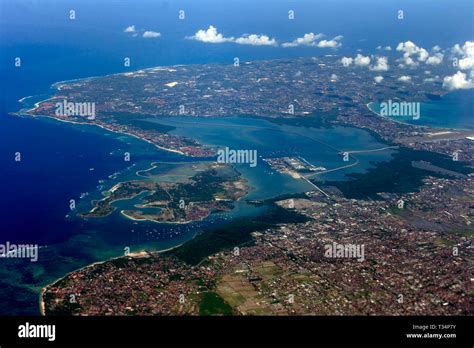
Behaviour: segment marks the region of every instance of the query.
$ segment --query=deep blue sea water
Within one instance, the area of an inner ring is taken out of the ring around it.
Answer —
[[[16,118],[7,114],[20,108],[19,98],[47,93],[51,84],[57,81],[109,74],[161,65],[231,62],[235,56],[247,60],[334,54],[331,50],[306,47],[287,49],[279,47],[255,47],[231,44],[211,45],[182,39],[212,24],[227,36],[239,36],[245,33],[264,33],[281,41],[291,40],[308,32],[324,33],[331,37],[344,34],[343,46],[336,54],[355,54],[358,49],[367,54],[373,52],[377,45],[395,45],[401,41],[411,40],[424,47],[439,45],[444,48],[473,39],[473,1],[429,0],[380,1],[314,0],[234,0],[224,1],[212,0],[167,1],[147,0],[65,1],[0,0],[0,241],[37,243],[43,246],[41,262],[33,265],[21,260],[0,260],[0,314],[38,314],[37,303],[38,289],[44,284],[88,263],[121,254],[124,244],[138,248],[155,240],[159,249],[177,244],[193,236],[193,229],[165,231],[152,224],[137,225],[114,216],[102,221],[88,224],[76,219],[67,219],[69,199],[78,197],[82,192],[97,192],[98,182],[119,171],[124,177],[133,171],[120,155],[125,151],[132,151],[136,167],[146,167],[152,160],[172,160],[173,156],[156,150],[136,140],[103,132],[41,119]],[[134,24],[138,29],[160,31],[163,37],[155,40],[148,40],[123,33],[123,28]],[[397,9],[405,10],[406,18],[402,23],[395,18]],[[295,10],[295,21],[286,20],[288,9]],[[22,57],[22,68],[14,68],[14,57]],[[365,134],[353,133],[363,143],[370,141]],[[186,10],[186,20],[180,21],[177,14],[180,9]],[[123,67],[123,57],[131,57],[131,68]],[[76,12],[76,20],[69,20],[68,12],[73,8]],[[21,152],[22,162],[13,162],[15,152]],[[252,180],[264,186],[264,181],[256,175]],[[387,154],[377,154],[382,161]]]

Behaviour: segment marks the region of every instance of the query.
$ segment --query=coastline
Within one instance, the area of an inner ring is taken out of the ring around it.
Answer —
[[[136,194],[132,197],[128,197],[118,198],[113,200],[109,202],[109,205],[111,205],[115,202],[121,201],[124,200],[128,200],[133,199],[145,192],[150,192],[147,190],[142,190],[142,191]],[[104,215],[98,216],[84,216],[80,215],[82,219],[95,218],[103,218],[108,216],[114,213],[117,209],[118,208],[114,207],[114,210]],[[94,203],[92,202],[98,202],[106,200],[109,196],[105,196],[105,197],[99,200],[94,200],[90,202]],[[121,183],[122,182],[120,182],[110,189],[103,192],[109,192],[116,186]],[[94,211],[96,207],[94,207],[87,213]]]
[[[142,219],[135,218],[130,216],[125,213],[125,210],[121,210],[120,212],[122,216],[123,216],[128,219],[135,221],[144,222],[142,221],[147,221],[160,224],[171,224],[184,225],[199,221],[203,221],[204,220],[208,217],[210,216],[210,214],[198,220],[188,221],[179,222],[165,221],[158,221],[151,219],[144,218]]]
[[[181,151],[167,148],[158,145],[146,139],[144,139],[136,135],[126,132],[113,130],[102,125],[94,123],[87,123],[71,121],[56,118],[51,116],[45,115],[35,115],[17,114],[21,117],[42,117],[51,119],[59,122],[63,122],[69,124],[79,125],[86,126],[95,126],[112,133],[124,135],[132,137],[148,143],[162,150],[179,154],[188,157],[193,157]],[[33,110],[35,108],[27,110]],[[41,101],[37,103],[44,102]],[[45,101],[49,99],[43,100]]]
[[[445,127],[429,125],[419,125],[406,122],[398,120],[385,116],[383,116],[372,109],[371,106],[374,102],[370,102],[366,104],[367,109],[379,117],[386,120],[391,121],[395,123],[407,126],[410,126],[422,128],[423,130],[427,130],[431,129],[436,130],[443,130],[453,132],[455,132],[463,131],[470,132],[474,130],[466,128],[448,127]]]
[[[63,276],[57,279],[52,282],[47,284],[41,288],[39,299],[39,308],[41,316],[46,316],[45,311],[46,309],[44,299],[44,295],[48,287],[64,279],[70,275],[76,272],[108,262],[126,257],[131,258],[141,258],[150,257],[150,254],[144,249],[139,251],[131,253],[125,256],[126,255],[111,258],[104,260],[95,262],[84,266],[69,272]],[[160,254],[180,247],[183,243],[174,246],[169,248],[153,251],[156,253]]]
[[[95,262],[70,272],[41,288],[40,295],[40,300],[39,307],[41,315],[44,316],[46,311],[44,299],[44,295],[48,287],[67,277],[73,273],[80,271],[84,269],[108,262],[112,260],[119,259],[126,257],[137,258],[145,257],[149,256],[147,252],[141,250],[140,252],[132,253],[126,256],[120,256],[100,261]],[[94,123],[86,123],[60,119],[46,115],[27,115],[19,114],[20,116],[39,117],[44,117],[52,119],[56,121],[72,124],[87,126],[96,126],[101,128],[106,131],[127,136],[130,136],[153,145],[157,148],[162,150],[179,154],[185,156],[193,157],[178,150],[168,149],[153,143],[136,135],[125,132],[110,129],[106,126]],[[418,127],[425,129],[442,129],[446,130],[447,128],[434,127],[423,125],[415,125],[386,117],[379,114],[370,108],[370,103],[366,104],[366,106],[369,110],[378,116],[394,122],[396,123]],[[90,77],[73,80],[69,80],[55,83],[52,86],[58,90],[61,90],[61,85],[70,82],[86,80],[108,76],[121,75],[128,74],[126,73],[117,73],[107,75],[94,77]],[[180,224],[187,224],[191,222],[160,222],[148,219],[136,219],[124,214],[122,209],[121,214],[129,219],[137,221],[149,221],[157,223]],[[155,252],[160,253],[178,248],[181,244],[167,249],[155,251]],[[28,110],[34,110],[39,104],[53,98],[49,98],[35,103],[35,107]],[[137,71],[158,69],[158,67],[142,69]],[[157,167],[153,167],[141,172],[145,172],[153,169]],[[358,161],[350,165],[351,166],[357,165]],[[340,167],[332,170],[342,169]],[[112,204],[115,200],[111,202]]]
[[[130,133],[113,130],[98,124],[85,123],[66,120],[59,119],[48,115],[31,115],[23,113],[21,111],[13,115],[20,117],[33,117],[31,118],[41,117],[48,118],[58,122],[83,126],[95,126],[112,133],[130,136],[153,145],[159,149],[185,156],[190,156],[180,151],[162,147],[138,136]],[[148,254],[144,251],[138,251],[140,252],[132,253],[126,256],[121,256],[100,261],[95,262],[67,273],[65,275],[42,287],[39,294],[39,310],[41,316],[45,316],[45,311],[46,311],[44,299],[44,295],[48,287],[65,278],[71,274],[86,268],[124,257],[144,257]],[[182,243],[170,248],[158,250],[154,252],[160,253],[172,250],[182,245]],[[39,104],[53,98],[48,98],[35,103],[33,108],[27,110],[34,110]],[[34,96],[28,96],[18,100],[21,102],[28,98],[32,98]],[[76,81],[90,79],[92,78],[90,77],[82,79],[68,80],[69,81]],[[54,84],[51,86],[59,90],[61,89],[55,86],[63,81]]]
[[[147,177],[139,173],[145,173],[153,170],[159,167],[159,163],[157,162],[153,162],[149,165],[151,165],[151,167],[147,169],[141,170],[137,170],[135,173],[135,175],[146,178]]]
[[[40,294],[39,297],[39,304],[40,316],[45,316],[45,304],[43,298],[47,286],[41,288]],[[60,279],[56,280],[57,281]]]
[[[112,133],[130,136],[153,145],[157,148],[162,150],[175,153],[189,157],[193,157],[178,150],[168,149],[155,144],[148,140],[142,138],[136,135],[125,132],[122,132],[110,129],[103,125],[92,123],[86,123],[60,119],[47,115],[30,115],[19,112],[15,114],[16,116],[23,117],[41,118],[42,117],[51,119],[56,122],[62,122],[68,124],[83,126],[95,126]],[[132,253],[126,256],[120,256],[98,261],[84,266],[66,273],[65,275],[42,287],[39,293],[39,311],[41,316],[46,316],[46,308],[44,299],[44,295],[48,287],[76,272],[100,264],[125,257],[140,258],[149,256],[146,251],[143,250],[138,252]],[[142,220],[135,219],[125,214],[121,210],[121,214],[128,219],[139,221],[149,221],[157,223],[174,224],[185,225],[193,222],[194,221],[178,222],[159,222],[148,219],[140,219]],[[175,249],[181,246],[184,243],[181,243],[172,247],[153,251],[156,253],[161,253]],[[35,103],[35,107],[27,110],[34,110],[39,104],[53,98],[48,98],[46,99]],[[152,167],[145,170],[145,172],[156,168],[156,162],[152,162]],[[118,199],[111,202],[112,203],[122,199]]]
[[[376,115],[385,120],[387,120],[398,124],[411,126],[425,128],[434,128],[426,125],[416,125],[391,118],[384,116],[383,116],[372,109],[371,106],[374,102],[370,102],[366,104],[367,109]]]

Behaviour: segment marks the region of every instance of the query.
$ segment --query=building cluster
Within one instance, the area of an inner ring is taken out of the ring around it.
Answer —
[[[237,314],[316,315],[406,315],[410,314],[431,315],[461,315],[472,314],[472,303],[470,297],[473,279],[470,266],[472,262],[472,222],[474,218],[474,187],[472,178],[449,180],[428,177],[419,192],[377,200],[354,200],[336,196],[328,198],[319,193],[308,192],[308,198],[295,198],[291,209],[312,218],[308,222],[297,224],[283,224],[265,231],[253,233],[254,244],[211,255],[197,266],[190,266],[170,257],[152,255],[144,260],[124,258],[123,263],[112,261],[73,273],[61,281],[48,287],[44,296],[48,310],[52,313],[68,308],[67,298],[74,293],[80,306],[70,311],[74,314],[197,314],[202,294],[211,291],[217,293]],[[334,243],[345,245],[363,245],[364,259],[326,257],[325,247]],[[289,202],[279,201],[281,207],[287,207]]]

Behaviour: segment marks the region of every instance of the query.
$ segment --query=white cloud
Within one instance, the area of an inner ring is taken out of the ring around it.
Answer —
[[[459,68],[462,70],[474,69],[474,57],[467,57],[460,60],[459,61]]]
[[[336,40],[332,39],[334,40],[324,40],[320,41],[317,45],[317,47],[322,48],[333,48],[340,47],[341,45],[341,43]]]
[[[136,29],[134,25],[133,25],[126,27],[123,31],[127,33],[135,33],[136,31]]]
[[[442,53],[435,53],[434,55],[429,57],[426,61],[426,64],[432,65],[436,65],[440,64],[443,60],[444,56]]]
[[[472,44],[472,42],[467,40],[463,46],[458,45],[460,44],[455,44],[452,49],[452,50],[455,54],[462,55],[466,54],[467,50]]]
[[[406,64],[404,65],[411,66],[415,66],[419,64],[410,57],[405,57],[404,63]]]
[[[266,45],[269,46],[276,46],[277,42],[274,38],[270,39],[269,37],[265,35],[261,35],[251,34],[252,35],[248,35],[240,37],[235,40],[236,43],[240,44],[244,44],[258,46]]]
[[[385,71],[389,70],[388,59],[387,57],[378,57],[377,56],[375,65],[370,67],[370,70],[377,71]]]
[[[474,83],[472,80],[472,75],[470,80],[466,78],[466,73],[464,73],[460,71],[457,72],[457,73],[451,76],[446,76],[443,80],[443,87],[444,87],[450,90],[474,88]]]
[[[460,69],[463,70],[474,69],[474,41],[466,41],[463,46],[456,44],[453,48],[454,53],[462,57],[461,58],[458,63]]]
[[[314,46],[317,40],[323,37],[324,35],[320,33],[319,34],[315,34],[311,32],[311,33],[304,34],[304,36],[296,39],[291,42],[284,43],[283,42],[282,47],[294,47],[302,45],[309,46]]]
[[[454,54],[461,57],[457,63],[460,70],[453,75],[444,77],[442,86],[450,90],[474,88],[474,41],[466,41],[463,46],[456,44],[451,50]],[[467,72],[462,72],[461,70],[465,70]]]
[[[152,31],[145,31],[142,36],[144,38],[157,38],[161,36],[162,35],[158,32]]]
[[[371,58],[368,56],[364,56],[360,54],[356,54],[358,55],[354,58],[354,64],[358,66],[366,66],[370,64]]]
[[[375,61],[374,65],[370,66],[371,61],[373,57],[368,56],[364,56],[361,54],[357,54],[355,58],[349,57],[343,57],[340,61],[343,66],[346,67],[351,66],[349,65],[354,64],[357,66],[367,66],[370,70],[375,71],[385,71],[389,70],[388,59],[387,57],[375,57]]]
[[[411,81],[411,77],[410,76],[402,75],[404,76],[400,76],[398,79],[398,81],[404,82],[408,82]]]
[[[187,38],[207,43],[219,43],[230,42],[235,41],[233,37],[226,38],[221,34],[217,32],[217,28],[213,27],[211,24],[207,30],[199,30],[192,36]]]
[[[330,40],[322,40],[318,42],[318,40],[324,37],[324,34],[318,33],[320,34],[316,34],[312,33],[307,33],[302,37],[296,39],[291,42],[282,43],[282,47],[286,47],[309,46],[323,48],[336,48],[341,46],[341,43],[339,41],[343,39],[343,35],[339,35]]]
[[[377,76],[375,77],[374,78],[375,82],[378,83],[379,83],[384,79],[383,76]]]
[[[276,40],[265,35],[251,34],[247,34],[237,38],[231,37],[226,37],[222,34],[218,32],[216,27],[210,25],[207,30],[198,30],[193,36],[185,38],[203,42],[208,43],[222,43],[231,42],[244,45],[263,46],[277,46],[278,44]]]
[[[341,63],[342,63],[344,67],[347,67],[353,63],[353,58],[349,57],[344,57],[341,59]]]
[[[406,66],[417,66],[420,62],[425,63],[431,65],[438,65],[443,61],[444,55],[440,53],[441,49],[440,46],[436,45],[431,49],[434,54],[430,56],[430,53],[425,49],[416,45],[416,44],[411,41],[407,41],[405,42],[400,42],[397,46],[396,50],[399,51],[404,52],[402,60]]]
[[[420,51],[420,47],[419,47],[411,41],[406,41],[405,43],[401,42],[397,45],[396,50],[404,52],[403,56],[404,64],[408,66],[415,66],[419,64],[412,58],[412,56],[419,55]]]
[[[410,56],[418,53],[420,49],[416,44],[411,41],[406,41],[405,43],[401,42],[397,45],[396,50],[398,51],[402,51],[409,55]]]
[[[426,49],[422,48],[421,47],[418,53],[418,60],[422,62],[424,62],[428,59],[429,55],[428,51]]]

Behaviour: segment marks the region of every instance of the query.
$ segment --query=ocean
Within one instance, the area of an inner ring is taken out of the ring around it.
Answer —
[[[84,206],[119,179],[131,177],[137,169],[146,169],[153,161],[178,162],[187,160],[132,138],[111,133],[94,127],[69,125],[44,118],[19,118],[8,114],[20,109],[19,99],[30,95],[38,99],[50,92],[50,86],[58,81],[110,74],[163,65],[217,63],[232,62],[235,56],[245,60],[336,54],[375,53],[376,46],[395,45],[401,41],[411,40],[424,47],[440,46],[446,48],[473,38],[472,1],[367,1],[328,0],[320,1],[262,0],[117,1],[0,0],[0,193],[0,242],[33,243],[41,245],[40,262],[0,259],[0,314],[38,314],[38,296],[41,287],[73,270],[95,261],[121,255],[125,246],[137,250],[145,246],[163,249],[178,245],[193,237],[197,230],[225,222],[228,216],[219,216],[213,221],[177,227],[126,220],[115,214],[105,219],[89,222],[69,217],[69,200],[74,199]],[[290,125],[278,130],[245,131],[243,127],[237,132],[230,126],[245,123],[264,127],[277,127],[258,119],[227,119],[229,127],[213,126],[214,120],[199,121],[201,126],[179,126],[176,134],[194,135],[201,140],[218,145],[231,138],[234,146],[250,146],[257,143],[261,154],[279,151],[290,140],[294,141],[295,150],[319,164],[333,165],[334,151],[324,146],[315,147],[310,141],[296,140]],[[183,38],[212,25],[227,36],[239,36],[246,33],[263,33],[285,42],[309,32],[324,33],[329,37],[344,35],[343,45],[337,52],[311,47],[284,48],[280,47],[259,47],[230,44],[205,44]],[[270,183],[263,174],[269,169],[261,165],[260,172],[253,172],[244,167],[240,168],[256,189],[248,196],[257,199],[308,188],[283,176]],[[375,148],[382,145],[366,132],[341,127],[331,133],[326,130],[297,130],[333,145],[343,136],[349,148]],[[464,94],[453,94],[430,106],[434,111],[449,108],[454,105],[472,109],[472,103],[458,103],[458,97],[465,101]],[[123,33],[124,28],[134,24],[137,29],[159,31],[162,36],[157,39],[146,39]],[[363,171],[374,161],[388,160],[391,151],[360,156],[361,165],[354,169]],[[457,127],[471,120],[445,117],[441,125]],[[240,204],[234,213],[237,217],[255,213]],[[131,151],[134,159],[133,164],[122,161],[123,151]],[[403,23],[395,19],[395,12],[401,8],[407,13]],[[295,11],[295,20],[287,20],[288,9]],[[131,67],[123,67],[124,57],[131,58]],[[14,162],[15,152],[21,152],[22,162]],[[21,69],[14,66],[15,57],[21,57]],[[185,20],[180,20],[177,13],[185,9]],[[75,21],[68,18],[71,8],[76,14]],[[275,140],[280,146],[267,146]],[[334,173],[334,178],[342,179],[343,175]]]

